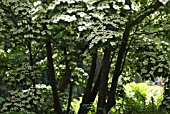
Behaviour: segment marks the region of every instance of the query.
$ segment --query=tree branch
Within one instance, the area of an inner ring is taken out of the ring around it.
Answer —
[[[115,68],[113,75],[112,82],[108,97],[108,101],[106,105],[105,106],[106,112],[108,112],[111,108],[113,106],[116,104],[115,98],[117,85],[118,84],[118,80],[121,73],[120,74],[121,70],[121,69],[123,62],[124,57],[125,57],[127,45],[128,43],[130,32],[131,29],[136,25],[137,25],[144,20],[144,18],[152,13],[158,9],[158,8],[163,4],[158,1],[160,0],[157,0],[154,4],[150,6],[148,10],[139,15],[133,20],[127,23],[125,29],[125,30],[123,34],[122,43],[120,48],[118,52],[118,55],[116,63]]]

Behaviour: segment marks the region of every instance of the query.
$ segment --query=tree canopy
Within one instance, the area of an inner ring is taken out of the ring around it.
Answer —
[[[170,112],[169,88],[170,80],[170,57],[169,53],[170,49],[169,41],[170,33],[169,23],[170,13],[170,0],[82,0],[0,0],[0,49],[0,75],[2,92],[1,96],[5,98],[1,104],[0,112],[4,113],[17,112],[21,111],[28,113],[55,113],[59,114],[71,112],[72,101],[82,95],[82,100],[77,113],[82,114],[87,114],[91,109],[93,103],[97,100],[96,114],[107,114],[116,103],[117,99],[121,98],[124,92],[123,85],[132,81],[135,76],[137,76],[154,81],[156,77],[161,77],[165,78],[164,93],[162,103],[159,108]],[[76,94],[75,87],[78,91]]]

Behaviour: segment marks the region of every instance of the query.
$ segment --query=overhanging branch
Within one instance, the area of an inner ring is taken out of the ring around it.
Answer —
[[[125,32],[124,30],[122,41],[121,46],[118,52],[118,55],[116,63],[115,68],[113,75],[111,87],[109,92],[107,104],[105,106],[106,112],[110,112],[109,111],[113,105],[114,106],[116,103],[116,97],[115,99],[117,84],[118,84],[118,80],[120,75],[121,69],[123,63],[124,57],[125,59],[126,50],[130,34],[131,29],[136,25],[137,25],[143,21],[146,16],[148,16],[158,9],[159,7],[163,5],[163,4],[158,1],[160,0],[157,0],[154,4],[150,6],[148,10],[139,15],[133,20],[128,22],[126,25]]]
[[[128,26],[131,28],[136,25],[143,21],[146,16],[148,16],[158,9],[159,7],[163,5],[160,1],[159,3],[159,0],[157,0],[155,3],[155,4],[149,6],[149,9],[144,12],[136,17],[136,18],[129,23]]]

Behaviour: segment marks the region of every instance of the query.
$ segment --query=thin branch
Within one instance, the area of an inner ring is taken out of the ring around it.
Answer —
[[[41,44],[39,49],[40,50],[36,52],[33,58],[33,61],[37,56],[38,54],[41,50],[45,44]]]

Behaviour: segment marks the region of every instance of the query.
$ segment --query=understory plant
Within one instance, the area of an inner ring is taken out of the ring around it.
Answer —
[[[165,110],[161,110],[159,107],[161,104],[163,97],[163,87],[159,86],[150,86],[145,83],[139,83],[131,82],[126,85],[122,86],[125,88],[123,88],[124,92],[122,93],[123,97],[117,97],[117,102],[115,106],[113,107],[109,113],[110,114],[168,114]],[[82,101],[82,97],[73,100],[71,104],[72,113],[77,113],[81,102]],[[92,105],[88,104],[90,105],[90,110],[88,114],[96,114],[97,102],[98,96],[97,96],[94,103]]]
[[[166,111],[158,109],[162,101],[163,97],[163,87],[159,86],[149,86],[145,83],[140,83],[136,84],[135,81],[124,86],[124,93],[123,97],[117,99],[117,103],[112,109],[110,113],[117,114],[166,114]]]

